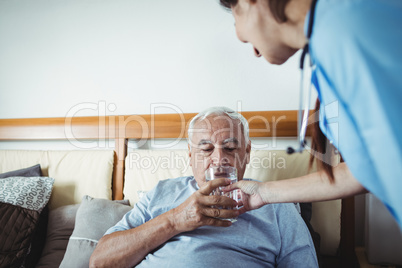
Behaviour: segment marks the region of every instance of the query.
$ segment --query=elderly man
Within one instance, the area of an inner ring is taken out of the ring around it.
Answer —
[[[211,166],[235,166],[238,171],[238,180],[242,179],[250,156],[251,145],[248,136],[248,125],[243,116],[229,109],[217,107],[203,112],[192,119],[189,128],[189,149],[190,163],[194,176],[163,180],[142,199],[114,227],[110,228],[99,242],[90,260],[91,267],[175,267],[318,267],[316,253],[308,230],[293,204],[273,204],[239,215],[239,210],[229,209],[239,204],[229,197],[208,195],[217,187],[228,185],[229,181],[226,178],[205,182],[205,171]],[[239,217],[235,223],[221,218],[232,218]]]

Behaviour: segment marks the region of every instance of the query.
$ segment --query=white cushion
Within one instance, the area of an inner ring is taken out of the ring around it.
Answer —
[[[83,196],[88,195],[99,198],[111,199],[112,195],[112,177],[114,156],[114,152],[110,150],[74,151],[39,151],[17,150],[0,150],[0,173],[2,173],[27,167],[37,164],[41,164],[42,175],[51,177],[55,179],[52,195],[49,204],[50,210],[61,206],[80,203]]]
[[[44,177],[7,177],[9,178],[0,179],[0,189],[1,193],[0,198],[0,202],[6,203],[24,208],[31,210],[38,211],[40,214],[47,204],[50,198],[54,181],[54,178]]]

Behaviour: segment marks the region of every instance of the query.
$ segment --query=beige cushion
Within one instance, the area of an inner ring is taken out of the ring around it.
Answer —
[[[83,196],[88,195],[99,198],[111,199],[112,195],[111,185],[114,156],[114,152],[110,150],[76,151],[38,151],[16,150],[0,150],[0,173],[2,173],[35,165],[40,163],[43,176],[48,176],[55,179],[52,195],[49,204],[50,210],[61,206],[80,203]]]
[[[245,173],[245,178],[250,178],[257,179],[261,181],[268,181],[286,179],[302,176],[309,173],[309,162],[310,154],[307,150],[300,154],[296,153],[289,156],[285,151],[252,151],[249,165]],[[319,233],[321,238],[320,252],[325,255],[335,256],[338,248],[340,240],[341,226],[340,218],[341,210],[341,200],[332,200],[334,201],[317,202],[313,203],[311,223],[315,231]],[[310,172],[316,172],[315,164]]]
[[[149,191],[161,180],[183,176],[189,176],[193,175],[191,169],[188,165],[189,161],[187,150],[137,150],[128,154],[125,164],[126,165],[124,193],[125,199],[129,199],[132,206],[139,200],[139,196],[144,191]],[[263,151],[253,150],[251,153],[250,162],[246,170],[244,177],[264,181],[286,179],[301,176],[307,174],[310,154],[307,151],[301,154],[288,155],[283,151]],[[318,202],[313,204],[313,210],[311,222],[314,228],[321,236],[321,253],[325,255],[335,255],[340,241],[340,224],[341,202],[339,199],[334,201]],[[312,171],[316,170],[314,166]]]
[[[128,154],[125,161],[125,167],[124,198],[129,200],[132,206],[139,200],[138,195],[143,191],[148,191],[155,187],[158,181],[170,178],[175,178],[185,176],[192,176],[193,174],[191,167],[189,165],[188,150],[137,150]]]

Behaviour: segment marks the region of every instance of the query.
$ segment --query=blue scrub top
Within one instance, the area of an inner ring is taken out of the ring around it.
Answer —
[[[319,0],[317,3],[312,36],[310,42],[310,54],[316,67],[312,77],[312,82],[316,88],[321,102],[320,117],[320,127],[329,140],[337,147],[355,178],[368,190],[377,196],[388,208],[402,228],[402,27],[402,0]],[[306,27],[309,22],[306,17]]]

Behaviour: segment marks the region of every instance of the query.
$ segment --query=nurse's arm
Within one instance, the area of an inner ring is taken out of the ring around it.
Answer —
[[[244,207],[239,211],[242,213],[249,210],[256,209],[266,204],[275,203],[300,202],[310,202],[331,200],[349,197],[357,194],[366,193],[367,191],[353,176],[345,163],[341,163],[333,169],[334,175],[334,181],[331,181],[327,174],[323,171],[321,171],[300,177],[284,180],[265,182],[243,181],[227,186],[226,191],[237,189],[241,189],[243,193],[242,199]]]
[[[345,163],[341,163],[333,169],[334,175],[334,180],[332,183],[326,172],[321,171],[300,177],[287,180],[276,181],[268,182],[265,188],[266,196],[265,202],[271,203],[288,202],[310,202],[331,200],[353,196],[359,194],[366,193],[367,191],[354,177]]]

